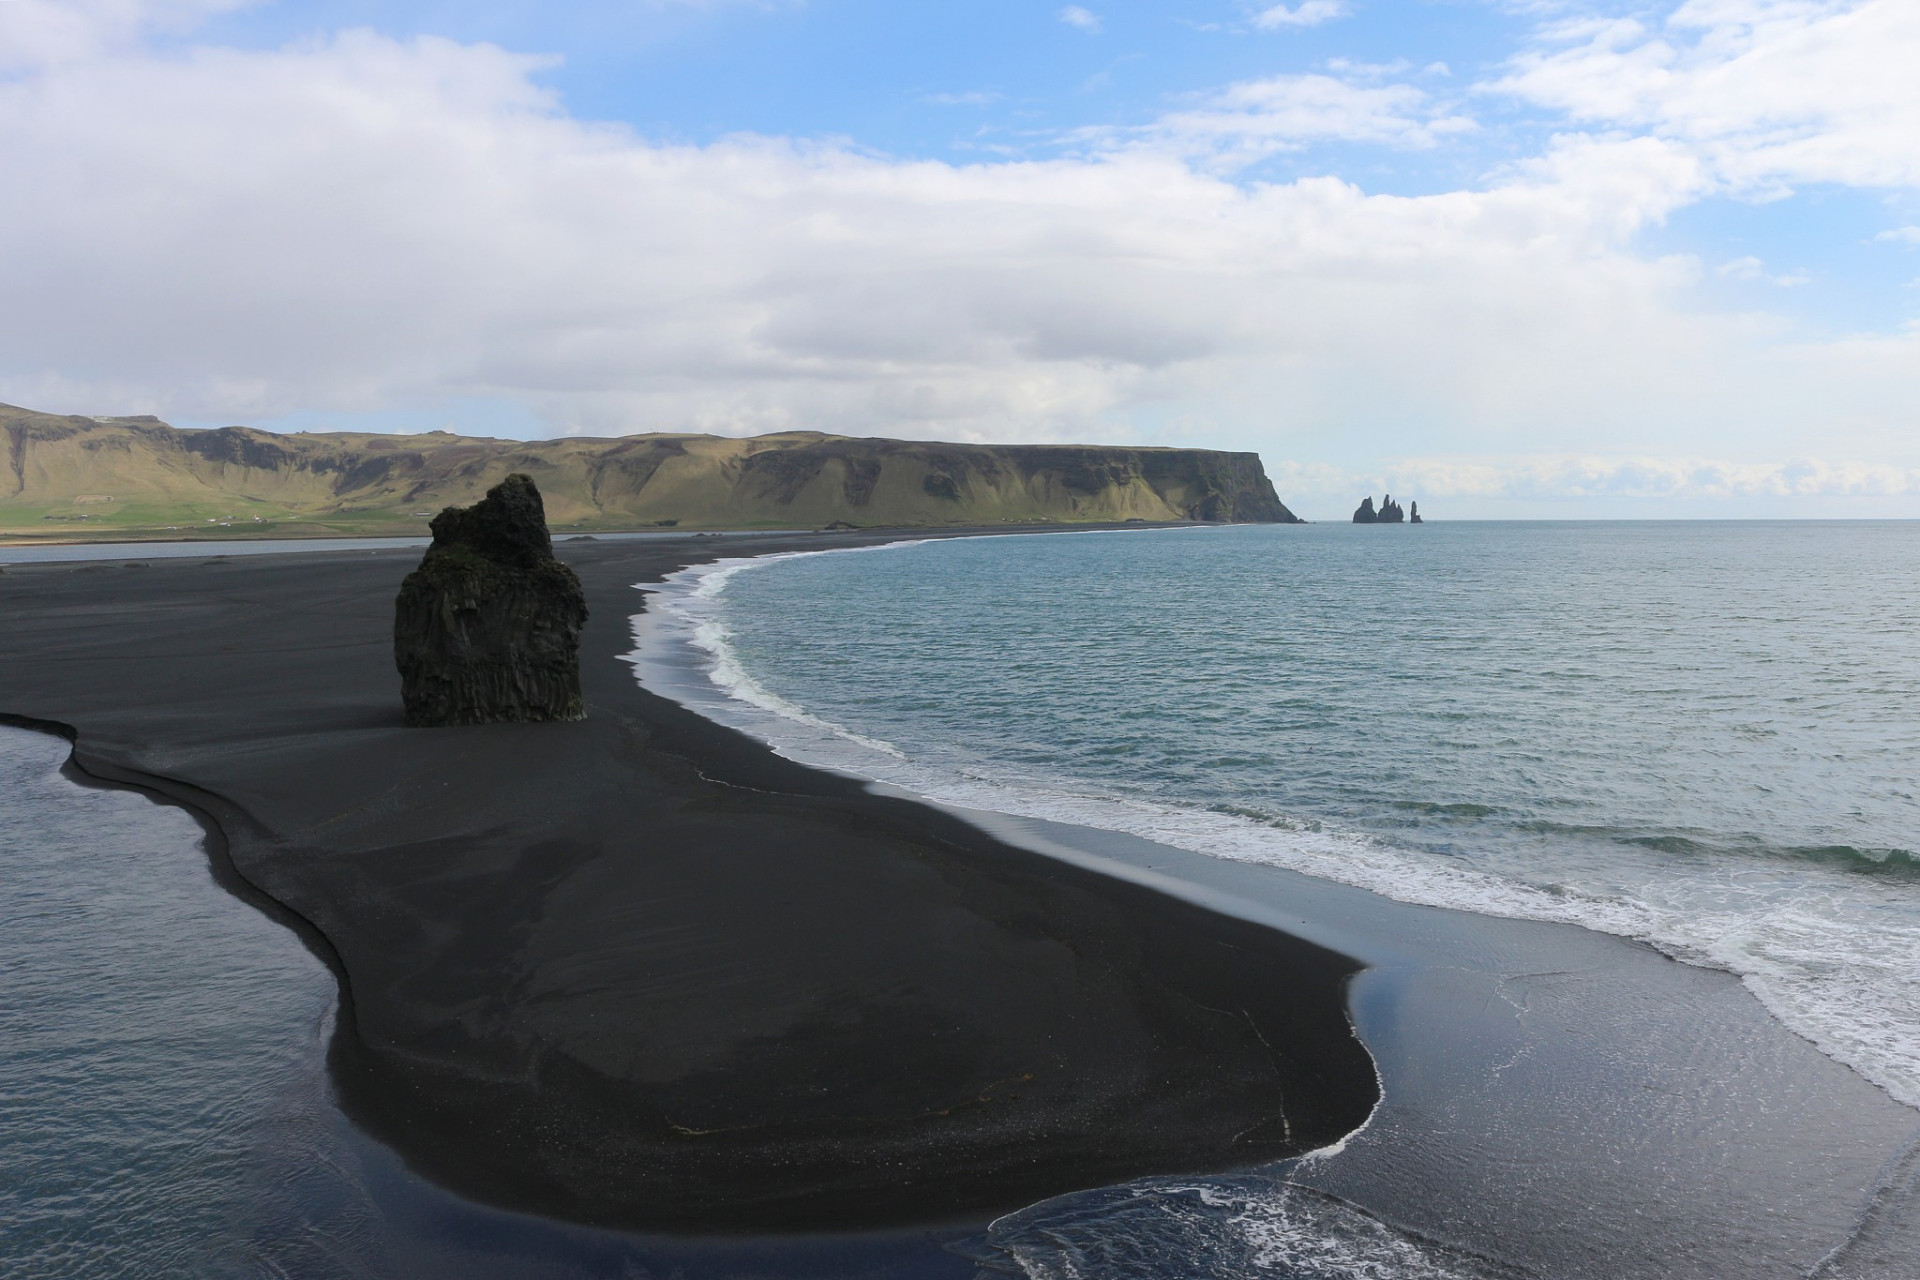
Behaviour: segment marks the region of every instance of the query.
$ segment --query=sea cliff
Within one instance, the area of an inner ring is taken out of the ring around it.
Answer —
[[[425,534],[427,520],[448,505],[469,505],[512,472],[532,475],[544,496],[549,522],[558,532],[642,528],[800,528],[1142,521],[1293,522],[1255,454],[1192,449],[1065,445],[992,446],[842,437],[803,431],[741,439],[681,433],[520,441],[451,434],[273,433],[249,428],[179,429],[155,418],[58,416],[0,405],[7,468],[0,472],[0,535],[41,537]]]

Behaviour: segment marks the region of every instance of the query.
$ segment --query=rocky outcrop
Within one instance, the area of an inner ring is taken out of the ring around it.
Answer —
[[[1377,511],[1370,496],[1365,497],[1352,518],[1352,522],[1358,524],[1387,523],[1397,523],[1404,522],[1406,518],[1404,509],[1397,503],[1392,500],[1390,495],[1384,495],[1380,506]]]
[[[1192,449],[1065,445],[970,445],[791,432],[744,439],[678,434],[520,441],[426,434],[272,433],[240,427],[183,431],[151,418],[58,417],[0,405],[10,479],[0,474],[0,529],[64,533],[63,526],[210,536],[419,532],[432,511],[473,502],[511,473],[535,476],[551,526],[571,532],[599,529],[821,528],[840,521],[863,528],[1085,522],[1295,522],[1253,453]]]
[[[1414,524],[1419,524],[1424,523],[1420,515],[1418,509],[1417,501],[1410,503],[1410,510],[1409,523]]]
[[[587,611],[581,585],[571,569],[554,558],[539,491],[530,476],[513,473],[472,507],[444,509],[431,523],[434,540],[417,568],[404,582],[396,602],[394,646],[408,725],[425,726],[584,719],[577,650]]]

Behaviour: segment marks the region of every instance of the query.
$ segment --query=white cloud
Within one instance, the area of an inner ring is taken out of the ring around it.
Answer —
[[[1384,63],[1373,63],[1342,57],[1334,57],[1326,60],[1325,67],[1329,70],[1344,76],[1355,78],[1380,79],[1402,75],[1413,68],[1411,62],[1403,58]]]
[[[1920,467],[1810,458],[1782,462],[1703,457],[1562,455],[1509,457],[1406,457],[1363,469],[1282,461],[1269,465],[1270,476],[1292,505],[1323,518],[1341,518],[1365,494],[1393,493],[1403,502],[1418,501],[1428,519],[1509,514],[1583,514],[1599,509],[1616,516],[1682,512],[1698,515],[1802,509],[1843,512],[1864,504],[1882,512],[1920,509]]]
[[[1722,277],[1747,282],[1762,282],[1781,287],[1791,287],[1809,283],[1813,277],[1804,271],[1781,274],[1769,273],[1763,260],[1757,257],[1748,255],[1722,263],[1715,272]]]
[[[487,47],[359,33],[276,51],[98,52],[0,82],[0,170],[27,199],[0,201],[0,296],[34,302],[0,309],[0,399],[57,409],[245,422],[292,411],[412,408],[477,397],[526,404],[555,430],[830,430],[971,439],[1161,439],[1175,422],[1196,442],[1329,460],[1456,450],[1492,456],[1604,448],[1620,455],[1793,457],[1816,430],[1834,455],[1917,463],[1920,339],[1912,334],[1798,345],[1766,315],[1713,316],[1695,304],[1698,261],[1637,257],[1627,238],[1707,185],[1701,157],[1673,139],[1568,137],[1488,190],[1413,197],[1372,195],[1333,177],[1274,184],[1225,182],[1167,145],[1128,146],[1083,158],[972,165],[914,162],[759,137],[671,147],[569,117],[531,78],[543,63]],[[1441,109],[1401,90],[1304,77],[1233,90],[1186,112],[1240,114],[1282,142],[1317,131],[1416,146]],[[1175,114],[1164,137],[1234,134]]]
[[[212,15],[252,6],[263,0],[10,0],[0,4],[0,69],[28,67],[98,55],[103,52],[131,47],[145,34],[189,30]]]
[[[1409,459],[1387,469],[1404,491],[1448,497],[1573,500],[1596,497],[1713,499],[1803,497],[1904,496],[1920,494],[1920,469],[1870,463],[1803,459],[1786,462],[1749,462],[1727,459],[1643,456],[1623,458],[1579,456],[1555,458],[1512,458],[1472,461],[1456,459]]]
[[[920,100],[930,105],[973,107],[978,107],[991,105],[1004,99],[1004,94],[992,91],[978,90],[954,93],[936,93],[924,95]]]
[[[1902,243],[1912,245],[1920,245],[1920,226],[1904,226],[1879,233],[1873,238],[1878,242]]]
[[[1310,27],[1345,16],[1348,10],[1344,0],[1304,0],[1299,4],[1291,8],[1284,4],[1275,5],[1256,14],[1252,20],[1255,27],[1262,30],[1273,30],[1294,27]]]
[[[1082,6],[1072,5],[1060,10],[1057,16],[1059,21],[1065,24],[1090,33],[1098,33],[1102,28],[1102,18]]]
[[[1219,169],[1240,167],[1281,151],[1296,150],[1313,143],[1335,141],[1423,150],[1443,137],[1473,130],[1475,122],[1434,103],[1423,91],[1405,84],[1357,85],[1327,75],[1281,75],[1234,84],[1215,92],[1194,96],[1147,127],[1125,130],[1082,130],[1080,138],[1109,146],[1147,146],[1189,156],[1204,156]]]
[[[1509,74],[1485,87],[1564,112],[1574,120],[1601,126],[1639,129],[1695,147],[1720,180],[1736,188],[1762,191],[1781,184],[1833,182],[1864,186],[1920,186],[1920,94],[1914,91],[1915,68],[1920,65],[1920,6],[1909,0],[1688,0],[1659,23],[1628,18],[1571,20],[1548,28],[1535,48],[1515,60]]]

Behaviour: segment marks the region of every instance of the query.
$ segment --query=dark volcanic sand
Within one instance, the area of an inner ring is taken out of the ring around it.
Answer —
[[[820,1230],[960,1220],[1139,1175],[1244,1167],[1328,1143],[1363,1121],[1377,1096],[1372,1063],[1349,1029],[1343,996],[1354,962],[1294,937],[1005,845],[951,816],[801,767],[638,687],[624,661],[640,582],[710,556],[856,543],[871,537],[772,536],[561,544],[594,610],[583,644],[584,724],[404,729],[390,639],[392,599],[415,551],[15,569],[0,582],[0,712],[74,727],[80,764],[103,777],[149,784],[212,815],[239,874],[315,927],[309,937],[343,977],[343,1011],[332,1060],[347,1110],[424,1171],[471,1197],[594,1223],[670,1231]]]

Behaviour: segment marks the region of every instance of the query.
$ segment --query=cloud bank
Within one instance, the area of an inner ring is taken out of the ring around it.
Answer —
[[[1875,187],[1920,185],[1920,96],[1913,88],[1920,45],[1920,7],[1902,0],[1690,0],[1661,20],[1578,18],[1557,23],[1490,88],[1564,112],[1573,122],[1640,129],[1685,143],[1703,157],[1720,180],[1740,188],[1821,181]]]
[[[1149,129],[1104,134],[1057,158],[972,165],[890,159],[842,146],[752,136],[682,147],[570,116],[537,79],[544,60],[485,46],[352,31],[270,52],[197,47],[163,57],[142,50],[140,33],[217,7],[217,1],[67,7],[94,25],[63,26],[43,0],[0,5],[0,33],[37,52],[0,85],[0,167],[21,197],[0,203],[0,291],[31,304],[0,309],[0,375],[13,401],[90,412],[158,411],[195,420],[260,420],[304,410],[349,413],[490,398],[525,406],[556,433],[688,429],[741,433],[790,428],[982,440],[1101,439],[1254,447],[1349,479],[1379,472],[1359,459],[1452,453],[1507,460],[1404,471],[1411,493],[1791,494],[1841,464],[1800,472],[1766,457],[1859,457],[1874,494],[1912,494],[1920,336],[1905,333],[1810,341],[1773,316],[1704,310],[1693,291],[1715,266],[1636,252],[1635,234],[1713,189],[1822,173],[1902,175],[1914,138],[1835,105],[1813,122],[1804,98],[1755,89],[1745,59],[1831,68],[1835,41],[1885,41],[1911,25],[1890,6],[1689,5],[1669,24],[1692,42],[1646,31],[1560,29],[1485,92],[1550,100],[1585,122],[1481,189],[1413,197],[1373,194],[1333,176],[1266,184],[1235,179],[1244,158],[1330,136],[1391,149],[1424,149],[1474,121],[1413,87],[1308,75],[1248,82],[1175,105]],[[1691,462],[1617,464],[1604,484],[1568,456],[1724,456],[1725,485]],[[1613,91],[1603,71],[1623,59],[1638,71]]]

